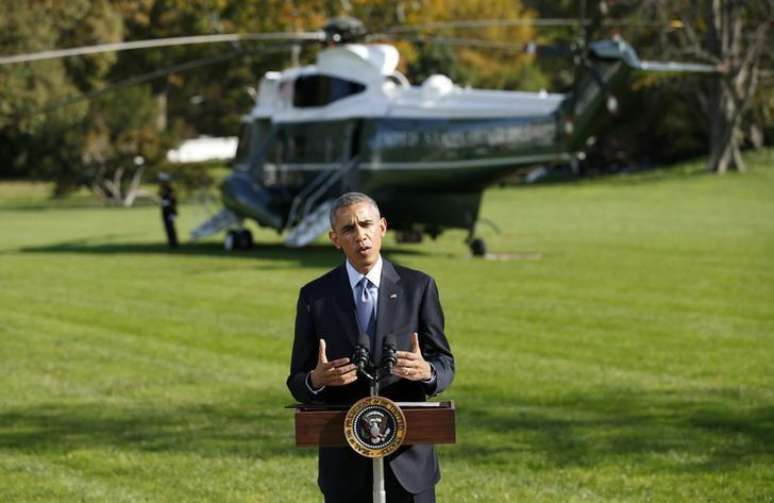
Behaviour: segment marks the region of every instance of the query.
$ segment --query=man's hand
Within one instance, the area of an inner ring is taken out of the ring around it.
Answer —
[[[418,338],[418,335],[415,331],[412,335],[412,346],[410,352],[400,351],[396,352],[397,361],[392,371],[393,375],[412,381],[428,381],[432,376],[432,371],[429,363],[423,357],[420,350]]]
[[[311,384],[314,389],[318,389],[324,386],[341,386],[349,384],[357,380],[356,366],[350,363],[350,358],[342,358],[328,362],[326,354],[326,344],[324,339],[320,339],[318,359],[317,365],[310,375]]]

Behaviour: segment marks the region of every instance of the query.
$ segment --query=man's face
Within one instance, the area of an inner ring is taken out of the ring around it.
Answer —
[[[358,272],[365,274],[375,265],[379,257],[383,237],[386,231],[386,220],[379,217],[376,210],[368,202],[362,202],[338,209],[335,215],[335,225],[328,236],[336,248],[342,250],[350,262]]]

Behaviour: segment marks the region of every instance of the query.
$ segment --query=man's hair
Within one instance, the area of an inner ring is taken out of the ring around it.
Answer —
[[[361,203],[368,203],[376,212],[377,218],[381,218],[378,206],[374,200],[365,194],[357,192],[348,192],[338,197],[335,201],[329,213],[329,218],[331,229],[335,230],[335,223],[337,210]]]

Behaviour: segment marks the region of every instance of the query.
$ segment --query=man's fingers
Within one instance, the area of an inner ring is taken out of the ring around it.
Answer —
[[[417,360],[398,360],[395,365],[394,368],[402,369],[411,368],[416,368],[418,367],[420,362]]]
[[[353,364],[343,366],[333,367],[328,370],[328,373],[332,375],[340,375],[356,370],[357,367]]]
[[[401,378],[412,380],[418,380],[422,374],[422,370],[417,367],[397,367],[392,370],[392,374]]]
[[[341,358],[331,361],[332,362],[327,362],[329,367],[340,367],[340,366],[348,364],[350,361],[350,359],[346,357],[342,358]]]
[[[344,365],[348,364],[351,360],[348,358],[342,358],[328,362],[319,362],[317,368],[321,369],[321,370],[326,372],[332,369],[335,369]]]
[[[357,372],[353,371],[338,377],[336,384],[341,385],[346,385],[356,381],[358,377]]]
[[[418,338],[418,332],[413,332],[412,337],[411,352],[416,354],[420,353],[420,348]]]
[[[319,344],[319,350],[318,361],[322,363],[326,363],[328,362],[326,354],[326,343],[324,339],[320,339]]]
[[[421,353],[418,339],[418,335],[415,331],[411,337],[411,352],[401,351],[396,352],[396,363],[392,370],[392,374],[402,378],[414,381],[424,379],[427,375],[427,369],[428,365]]]
[[[396,357],[399,361],[402,360],[410,360],[412,361],[421,359],[421,353],[419,354],[413,352],[409,352],[400,351],[396,352]]]
[[[334,366],[332,362],[324,364],[321,368],[321,374],[324,376],[333,376],[342,375],[357,369],[357,367],[353,364]]]
[[[328,362],[326,352],[326,344],[324,339],[320,339],[319,346],[318,364],[315,370],[313,383],[315,387],[324,386],[339,386],[349,384],[357,380],[357,368],[354,364],[350,363],[350,359],[346,357],[338,359]]]
[[[357,380],[357,375],[356,368],[353,364],[352,366],[333,368],[323,374],[321,381],[325,386],[337,386],[349,384]]]

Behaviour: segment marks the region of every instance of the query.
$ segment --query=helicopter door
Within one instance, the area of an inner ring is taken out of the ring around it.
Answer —
[[[254,163],[259,170],[257,179],[266,187],[285,188],[298,185],[300,176],[296,171],[288,169],[288,163],[292,164],[293,145],[286,127],[282,126],[272,125],[267,121],[267,131],[261,147],[257,155],[258,162]]]
[[[352,159],[360,154],[360,145],[362,130],[362,120],[356,120],[353,125],[350,131],[349,146],[349,159]]]
[[[265,119],[259,119],[252,122],[245,122],[240,137],[234,163],[236,169],[248,171],[252,179],[257,180],[262,180],[264,176],[264,164],[266,160],[266,151],[273,135],[270,122]]]

